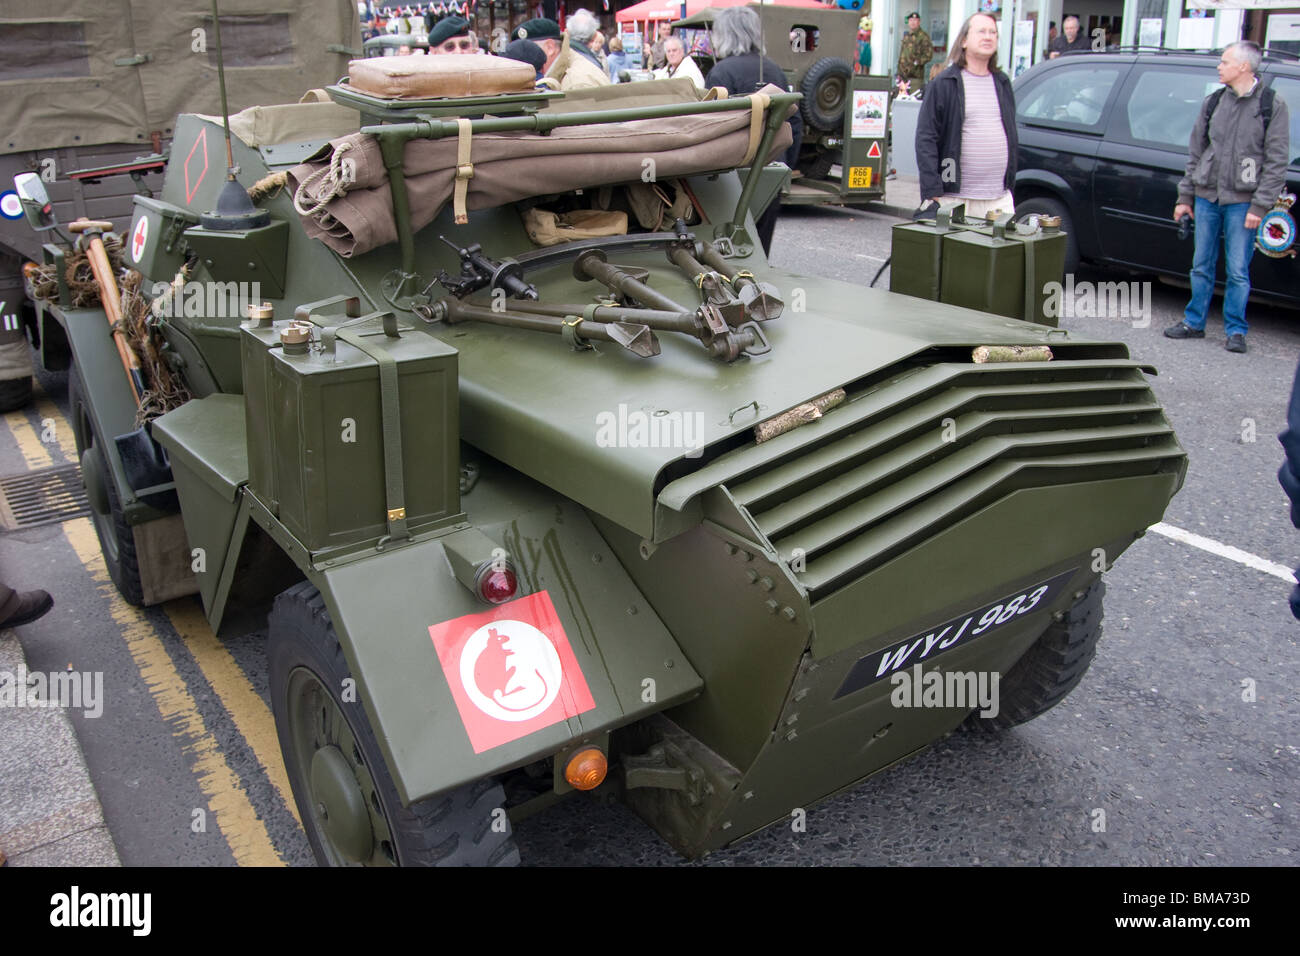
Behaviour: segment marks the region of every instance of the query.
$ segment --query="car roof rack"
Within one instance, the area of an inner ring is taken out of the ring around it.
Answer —
[[[1222,48],[1176,48],[1154,45],[1126,44],[1108,46],[1104,52],[1149,52],[1171,54],[1203,55],[1220,53]],[[1300,54],[1285,50],[1266,48],[1261,48],[1262,59],[1279,59],[1291,61],[1300,61]],[[1088,50],[1073,50],[1064,52],[1061,56],[1078,56],[1091,55],[1096,51]]]

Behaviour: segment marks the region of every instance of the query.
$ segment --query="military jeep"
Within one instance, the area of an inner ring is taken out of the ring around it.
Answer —
[[[780,66],[792,90],[801,93],[800,113],[805,125],[796,176],[780,193],[783,204],[858,204],[883,201],[885,193],[890,82],[887,77],[854,74],[853,65],[857,60],[857,26],[860,13],[838,8],[815,9],[756,3],[749,5],[760,14],[767,56]],[[709,8],[674,22],[672,26],[700,29],[712,23],[716,10]],[[706,75],[713,61],[703,56],[700,67]]]

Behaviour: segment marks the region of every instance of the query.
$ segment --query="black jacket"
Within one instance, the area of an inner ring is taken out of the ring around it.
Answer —
[[[1278,436],[1284,449],[1285,458],[1278,475],[1281,484],[1291,501],[1290,515],[1293,525],[1300,528],[1300,368],[1298,368],[1291,395],[1288,411],[1288,428]],[[1300,585],[1296,585],[1290,596],[1290,604],[1294,616],[1300,620]]]
[[[716,62],[705,79],[705,88],[724,87],[730,96],[746,96],[758,91],[763,86],[769,83],[789,92],[789,86],[784,73],[774,61],[755,53],[727,57]],[[789,119],[794,140],[782,160],[792,169],[797,166],[802,139],[803,121],[797,110]]]
[[[961,184],[960,164],[962,128],[965,114],[964,91],[960,67],[953,63],[927,85],[918,121],[915,143],[922,201],[946,194],[960,194]],[[1015,104],[1011,81],[1002,71],[994,71],[993,76],[1008,148],[1008,161],[1004,184],[1009,191],[1014,187],[1018,146],[1015,115]]]

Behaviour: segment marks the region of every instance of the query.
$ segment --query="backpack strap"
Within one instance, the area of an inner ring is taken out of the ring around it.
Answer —
[[[1222,86],[1206,98],[1204,111],[1205,115],[1205,123],[1203,133],[1203,141],[1202,150],[1208,148],[1210,144],[1210,139],[1209,130],[1212,117],[1226,89],[1226,86]]]

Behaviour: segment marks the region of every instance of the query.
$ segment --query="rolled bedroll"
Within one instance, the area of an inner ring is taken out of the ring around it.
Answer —
[[[468,133],[469,120],[460,120],[460,134],[437,139],[415,138],[404,144],[403,176],[409,198],[412,231],[418,231],[436,217],[455,193],[458,166],[462,171],[465,210],[489,208],[524,199],[578,189],[641,181],[649,168],[657,181],[751,165],[761,137],[768,95],[784,92],[771,84],[750,98],[749,108],[666,117],[559,127],[542,134],[535,131]],[[307,162],[289,170],[289,185],[307,234],[322,241],[344,257],[357,256],[398,239],[391,192],[378,138],[360,131],[332,140]],[[589,97],[571,93],[553,112],[567,114],[657,105],[696,103],[717,94],[699,94],[688,80],[628,85],[656,88],[613,97],[611,88],[599,88]],[[789,124],[782,125],[764,162],[786,150],[792,141]]]

